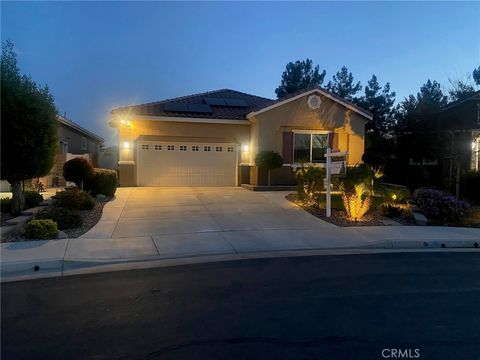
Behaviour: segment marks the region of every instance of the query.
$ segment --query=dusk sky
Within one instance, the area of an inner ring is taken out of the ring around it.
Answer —
[[[367,2],[246,3],[131,2],[1,2],[1,39],[12,39],[16,47],[21,72],[29,74],[40,84],[48,84],[61,114],[67,111],[67,117],[104,137],[107,144],[113,144],[114,132],[107,125],[111,108],[223,88],[228,88],[273,98],[285,66],[289,61],[310,58],[327,72],[326,83],[343,64],[364,84],[375,73],[382,84],[387,81],[397,93],[397,101],[416,91],[429,78],[447,86],[449,78],[462,77],[480,65],[480,3],[438,2],[415,3]]]

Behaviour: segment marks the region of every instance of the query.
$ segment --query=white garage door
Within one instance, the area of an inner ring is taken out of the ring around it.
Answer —
[[[137,186],[237,186],[237,144],[231,143],[203,143],[152,141],[138,141],[137,146]]]

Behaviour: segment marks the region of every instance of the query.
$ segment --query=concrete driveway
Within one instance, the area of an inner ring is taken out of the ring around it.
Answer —
[[[116,199],[105,206],[103,214],[99,224],[81,237],[86,238],[122,238],[142,236],[171,235],[218,232],[273,230],[294,230],[309,229],[313,227],[333,227],[333,225],[317,219],[285,200],[285,192],[258,193],[239,188],[171,188],[143,187],[141,188],[120,188],[117,192]]]

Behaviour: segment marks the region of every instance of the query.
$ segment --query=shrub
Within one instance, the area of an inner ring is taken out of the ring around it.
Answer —
[[[469,206],[465,201],[458,200],[457,198],[443,191],[429,188],[419,188],[414,193],[414,198],[418,206],[424,213],[427,218],[436,222],[444,223],[447,222],[455,222],[468,210]]]
[[[35,191],[26,191],[25,193],[24,191],[25,201],[25,205],[26,209],[38,206],[43,200],[43,196],[39,193]]]
[[[471,171],[462,175],[460,183],[461,187],[461,193],[462,197],[468,200],[477,204],[480,204],[480,171]]]
[[[346,192],[354,194],[355,190],[355,186],[361,183],[363,183],[367,192],[373,193],[375,189],[379,188],[379,179],[384,175],[380,169],[374,169],[366,164],[361,164],[356,166],[348,168],[345,176],[341,181],[341,188]]]
[[[270,171],[280,167],[283,165],[283,160],[281,156],[277,153],[273,151],[261,151],[256,155],[255,160],[255,164],[257,167],[266,169],[268,172],[268,187],[271,183],[270,178]]]
[[[43,220],[31,220],[25,224],[25,228],[26,238],[33,239],[51,239],[56,237],[58,232],[57,228],[57,224],[53,221],[49,219]]]
[[[361,219],[369,209],[372,202],[372,198],[369,193],[368,187],[365,183],[361,182],[353,186],[353,191],[342,191],[342,197],[347,217],[351,220],[357,221]]]
[[[85,182],[85,189],[90,192],[93,196],[100,194],[111,197],[115,194],[117,188],[118,182],[117,175],[116,171],[108,169],[95,168],[93,177]]]
[[[318,207],[322,197],[321,193],[324,189],[325,169],[323,168],[312,166],[305,166],[301,165],[303,166],[298,170],[296,174],[297,184],[297,196],[299,200],[303,201],[307,201],[313,204]]]
[[[0,205],[2,214],[3,213],[7,213],[11,212],[12,208],[12,199],[10,198],[2,198],[4,199],[0,199]]]
[[[83,183],[94,175],[94,170],[92,166],[86,159],[82,158],[75,158],[64,163],[63,169],[63,175],[65,180],[74,182],[77,186],[83,188]]]
[[[57,206],[60,207],[73,210],[88,210],[93,209],[95,203],[95,199],[89,194],[82,190],[75,188],[58,192],[55,196]]]
[[[62,208],[53,208],[51,209],[47,209],[41,211],[36,214],[35,219],[50,219],[57,223],[58,229],[62,230],[74,228],[82,225],[82,219],[80,215],[70,210]]]

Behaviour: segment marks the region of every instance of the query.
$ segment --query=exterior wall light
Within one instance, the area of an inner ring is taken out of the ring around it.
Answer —
[[[247,144],[243,144],[242,147],[242,151],[245,152],[249,152],[249,145]]]
[[[129,149],[129,145],[130,145],[128,141],[125,141],[123,144],[123,148],[125,149]]]

